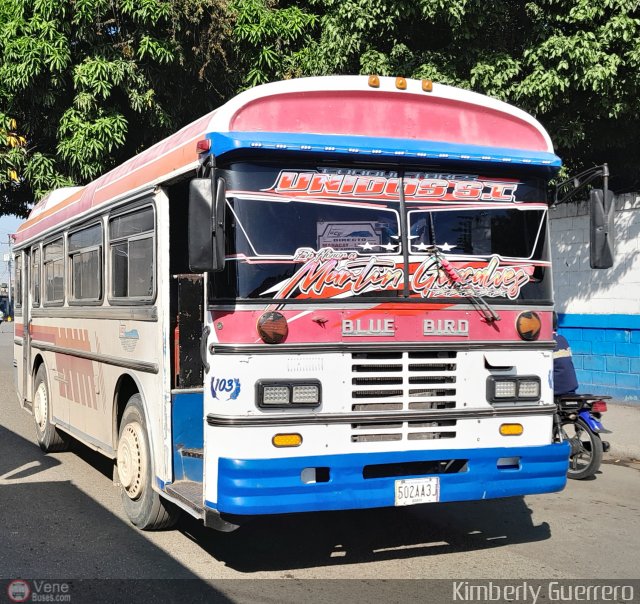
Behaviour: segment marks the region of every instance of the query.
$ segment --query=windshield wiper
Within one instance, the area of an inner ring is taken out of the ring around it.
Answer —
[[[499,314],[487,303],[485,299],[474,291],[472,286],[465,286],[455,269],[442,253],[436,245],[428,246],[427,251],[431,253],[436,260],[439,266],[452,283],[454,287],[472,302],[483,316],[487,323],[492,323],[500,320]]]

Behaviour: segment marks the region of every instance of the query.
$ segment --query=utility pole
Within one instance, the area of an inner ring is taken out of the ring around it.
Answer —
[[[8,270],[8,285],[9,283],[8,292],[8,304],[7,313],[11,319],[13,318],[12,295],[12,245],[12,241],[10,233],[8,236],[9,251],[7,264]]]

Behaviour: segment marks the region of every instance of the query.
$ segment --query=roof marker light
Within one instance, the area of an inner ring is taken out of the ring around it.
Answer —
[[[203,139],[198,141],[196,145],[196,149],[198,153],[205,153],[211,150],[211,141],[208,139]]]
[[[406,78],[402,77],[397,77],[395,81],[396,88],[400,89],[401,90],[406,90],[407,86]]]
[[[368,79],[368,85],[371,87],[378,88],[380,85],[380,80],[378,76],[376,75],[370,75]]]
[[[422,90],[425,92],[432,92],[433,90],[433,83],[432,81],[427,79],[423,79],[422,82]]]

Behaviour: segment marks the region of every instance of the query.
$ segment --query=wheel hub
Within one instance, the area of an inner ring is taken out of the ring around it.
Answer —
[[[45,429],[48,416],[48,403],[46,389],[44,383],[40,383],[34,397],[34,414],[35,420],[40,431]]]
[[[132,499],[136,499],[141,495],[142,491],[147,462],[142,427],[137,423],[131,423],[126,425],[123,431],[118,444],[117,457],[117,461],[118,475],[121,483],[128,496]]]

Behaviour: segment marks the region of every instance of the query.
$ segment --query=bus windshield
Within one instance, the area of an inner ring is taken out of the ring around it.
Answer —
[[[356,301],[361,298],[438,300],[463,298],[465,292],[490,297],[493,302],[551,301],[546,221],[547,211],[542,188],[536,181],[489,179],[474,175],[444,175],[357,169],[285,169],[241,162],[227,171],[226,252],[225,270],[212,275],[211,299],[275,300]],[[443,260],[455,268],[465,288],[456,287],[441,269]],[[402,233],[402,224],[407,224],[407,234]],[[404,193],[404,204],[400,199],[401,186]]]

